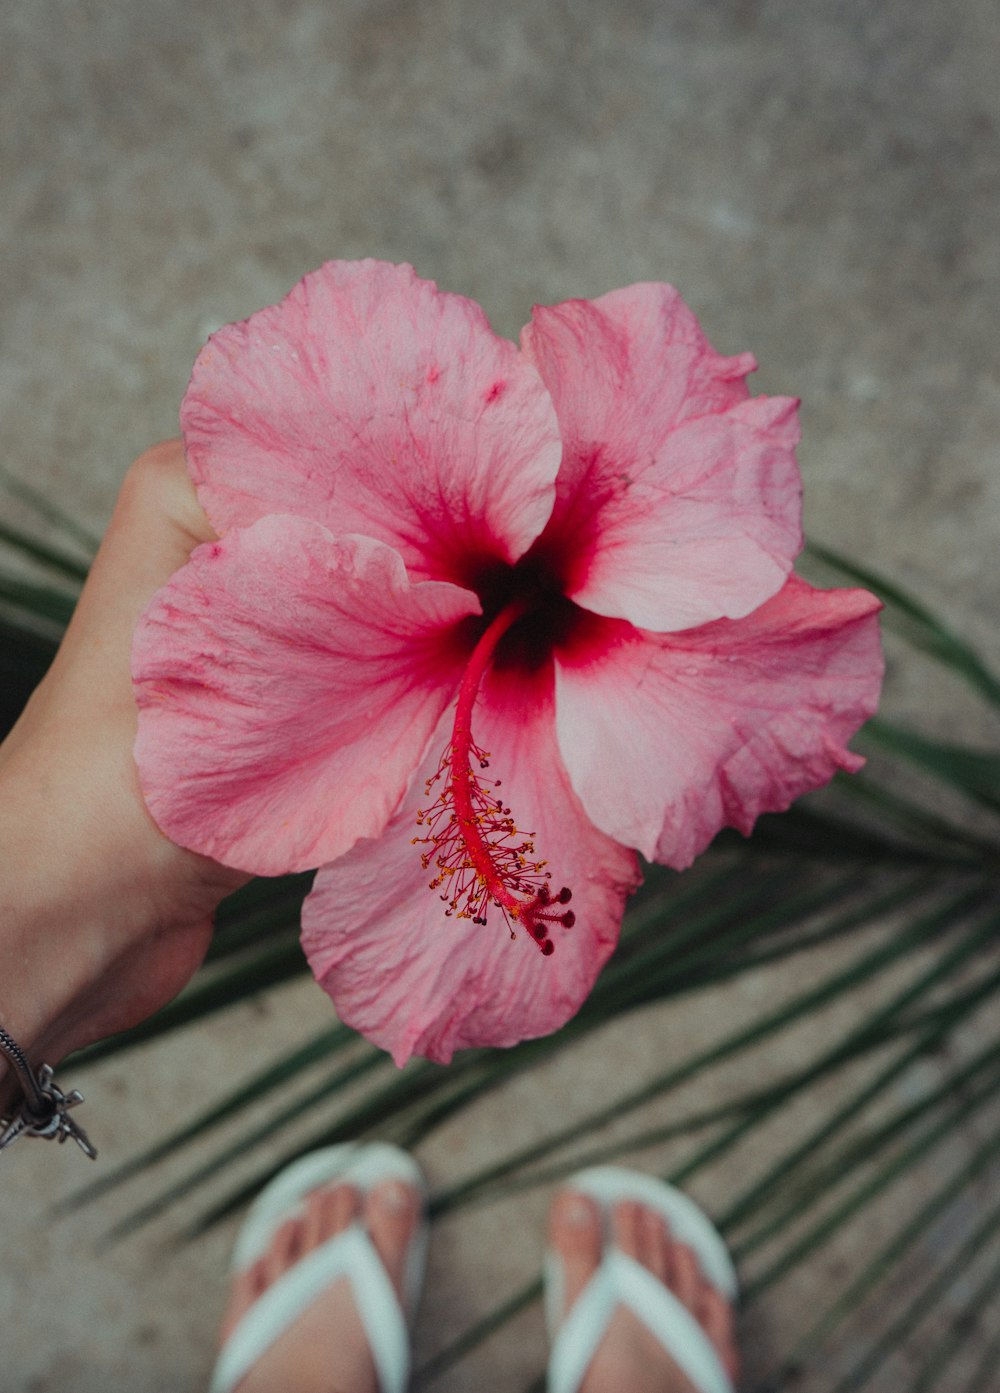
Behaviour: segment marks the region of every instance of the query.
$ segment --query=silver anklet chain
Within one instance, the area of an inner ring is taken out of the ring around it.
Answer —
[[[16,1110],[8,1116],[0,1116],[0,1153],[21,1136],[57,1140],[62,1143],[71,1137],[89,1157],[96,1158],[97,1152],[85,1132],[69,1114],[69,1110],[85,1100],[78,1089],[66,1094],[54,1083],[52,1066],[42,1065],[36,1074],[22,1049],[4,1028],[0,1025],[0,1050],[10,1063],[21,1086],[23,1096]]]

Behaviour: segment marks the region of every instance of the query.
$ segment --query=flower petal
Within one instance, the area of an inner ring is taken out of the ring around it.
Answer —
[[[540,380],[513,344],[494,335],[480,306],[463,297],[440,292],[408,267],[365,261],[328,263],[302,280],[283,301],[213,335],[196,362],[181,414],[188,464],[209,519],[220,533],[270,513],[295,513],[324,523],[332,532],[366,534],[396,547],[414,577],[468,581],[463,569],[477,556],[513,562],[528,548],[550,515],[561,449],[553,408]]]
[[[570,885],[576,922],[572,929],[554,928],[555,952],[545,958],[523,930],[512,940],[499,909],[489,910],[487,927],[445,916],[445,905],[429,885],[413,840],[417,834],[416,809],[427,804],[422,782],[439,767],[434,753],[382,838],[361,843],[338,862],[320,870],[303,910],[303,943],[315,975],[333,999],[341,1018],[392,1054],[400,1065],[414,1053],[447,1063],[455,1049],[486,1045],[505,1046],[555,1030],[577,1011],[616,942],[626,896],[637,884],[637,858],[592,827],[573,793],[555,746],[550,670],[530,681],[522,677],[494,678],[476,708],[476,739],[491,752],[490,774],[502,779],[502,791],[521,830],[533,830],[539,855],[547,857],[555,886]],[[442,749],[450,734],[450,722],[437,731]]]
[[[378,835],[395,808],[460,677],[462,659],[452,626],[480,608],[475,596],[445,582],[410,583],[398,553],[367,538],[333,537],[317,524],[293,517],[272,517],[196,550],[191,559],[154,598],[137,627],[133,650],[133,676],[140,717],[136,753],[144,796],[156,823],[175,841],[226,864],[263,875],[314,867],[346,851],[358,837]]]
[[[656,631],[679,630],[722,618],[748,615],[781,587],[801,546],[801,484],[793,450],[798,439],[797,402],[786,398],[749,398],[744,378],[755,366],[752,356],[720,357],[707,342],[696,319],[671,286],[642,283],[598,298],[538,309],[521,336],[526,355],[536,364],[554,400],[564,444],[555,509],[545,536],[572,558],[566,591],[582,607]]]
[[[844,748],[845,742],[875,710],[882,672],[875,597],[862,590],[818,591],[793,576],[778,595],[742,621],[723,621],[672,636],[641,633],[620,621],[593,620],[574,646],[556,657],[557,725],[560,748],[574,786],[592,820],[612,837],[678,869],[689,865],[723,825],[731,825],[748,834],[760,812],[784,810],[799,794],[826,783],[839,768],[854,770],[864,761]]]

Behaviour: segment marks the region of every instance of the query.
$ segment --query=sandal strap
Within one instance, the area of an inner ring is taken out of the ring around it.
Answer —
[[[412,1316],[418,1300],[426,1261],[428,1233],[426,1217],[422,1217],[408,1247],[403,1274],[403,1308],[362,1220],[357,1221],[299,1261],[257,1300],[235,1327],[218,1357],[209,1393],[230,1393],[259,1359],[304,1312],[339,1278],[346,1277],[372,1354],[381,1393],[404,1393],[410,1361],[407,1313]],[[392,1178],[427,1195],[420,1170],[413,1158],[393,1145],[377,1143],[343,1143],[304,1155],[275,1176],[252,1204],[234,1249],[233,1272],[245,1270],[266,1253],[279,1225],[303,1211],[308,1196],[322,1186],[340,1182],[356,1186],[363,1193]]]
[[[615,1248],[607,1250],[599,1268],[572,1307],[556,1337],[549,1362],[548,1393],[577,1393],[585,1374],[609,1326],[616,1307],[622,1306],[632,1312],[649,1330],[700,1393],[734,1393],[733,1386],[710,1340],[693,1316],[675,1296],[635,1260]]]
[[[236,1326],[218,1358],[209,1393],[230,1393],[281,1335],[341,1276],[348,1279],[376,1368],[381,1393],[404,1393],[409,1372],[409,1341],[406,1323],[395,1291],[365,1229],[355,1224],[303,1258],[262,1295]]]
[[[567,1188],[590,1198],[601,1213],[605,1244],[599,1267],[565,1318],[565,1275],[561,1258],[551,1249],[546,1258],[545,1281],[546,1320],[552,1342],[549,1370],[549,1393],[576,1393],[618,1306],[627,1308],[644,1324],[700,1393],[733,1393],[733,1385],[711,1341],[692,1314],[657,1278],[610,1241],[611,1215],[617,1202],[634,1201],[661,1215],[674,1240],[688,1246],[696,1256],[702,1277],[731,1304],[737,1295],[737,1277],[723,1239],[703,1211],[682,1191],[649,1175],[616,1166],[599,1166],[580,1171],[566,1182]]]

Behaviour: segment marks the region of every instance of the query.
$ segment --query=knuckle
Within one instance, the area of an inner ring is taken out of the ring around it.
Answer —
[[[121,493],[133,495],[140,501],[148,497],[159,499],[174,492],[179,480],[188,480],[182,443],[178,438],[161,442],[144,451],[128,468]]]

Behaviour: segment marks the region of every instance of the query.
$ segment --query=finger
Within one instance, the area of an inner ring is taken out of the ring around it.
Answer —
[[[199,504],[185,465],[182,442],[174,439],[153,447],[133,464],[126,475],[109,525],[63,645],[108,656],[109,647],[127,653],[137,619],[155,592],[183,565],[194,547],[216,536]]]

